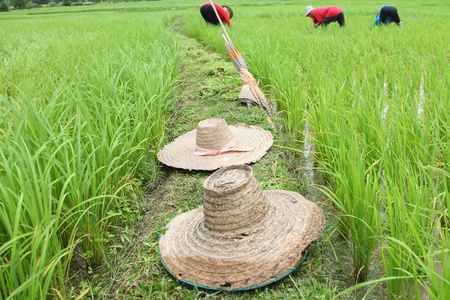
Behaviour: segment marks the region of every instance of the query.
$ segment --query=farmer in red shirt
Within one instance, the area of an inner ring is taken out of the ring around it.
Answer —
[[[312,18],[314,23],[314,28],[318,27],[319,25],[326,26],[330,23],[337,21],[341,27],[345,25],[345,21],[343,11],[339,7],[335,6],[315,8],[309,5],[305,9],[305,13],[306,17],[308,16]]]
[[[202,16],[206,22],[215,25],[219,25],[219,21],[210,2],[206,2],[201,5],[200,10]],[[230,7],[225,5],[221,6],[217,4],[213,3],[219,16],[221,20],[225,21],[228,25],[228,26],[232,27],[230,21],[230,20],[233,16],[233,12],[231,8]]]

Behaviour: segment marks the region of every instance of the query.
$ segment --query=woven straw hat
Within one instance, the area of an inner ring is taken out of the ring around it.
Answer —
[[[159,151],[158,156],[159,161],[171,167],[193,170],[215,170],[227,166],[238,164],[245,164],[255,162],[262,158],[264,155],[273,144],[273,137],[270,131],[264,130],[257,126],[248,126],[244,124],[239,124],[228,126],[224,119],[207,119],[198,123],[197,129],[182,135]],[[229,149],[233,151],[214,155],[199,155],[193,154],[200,148],[220,151],[219,150],[233,143],[235,140],[235,145]]]
[[[226,5],[222,5],[222,6],[227,12],[229,16],[229,19],[232,19],[234,15],[234,13],[232,9],[230,9],[232,8]]]
[[[161,261],[170,274],[183,282],[204,288],[219,290],[245,290],[262,286],[280,279],[294,270],[303,259],[303,251],[313,242],[319,239],[324,223],[323,215],[320,208],[297,193],[281,190],[263,191],[253,174],[251,167],[247,165],[238,165],[220,169],[207,178],[204,183],[204,195],[203,206],[174,218],[166,227],[166,231],[159,241]]]
[[[308,5],[305,9],[305,17],[307,17],[311,12],[314,8],[310,5]]]

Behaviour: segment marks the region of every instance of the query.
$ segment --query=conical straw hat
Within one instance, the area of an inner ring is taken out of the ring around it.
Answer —
[[[274,116],[274,110],[269,100],[265,96],[259,88],[258,83],[251,73],[247,69],[242,68],[239,71],[241,82],[244,84],[243,89],[248,87],[249,90],[256,102],[261,108],[265,109],[270,116]],[[248,103],[248,100],[253,98],[248,98],[246,93],[244,96],[241,89],[241,93],[238,98],[243,102]],[[245,97],[247,98],[241,98],[241,96]]]
[[[229,19],[232,19],[234,15],[233,9],[232,11],[231,7],[224,5],[222,5],[222,6],[227,12],[229,16]]]
[[[248,84],[244,84],[242,87],[238,98],[239,98],[240,101],[245,103],[248,105],[258,105],[259,107],[259,104],[256,99],[252,93]]]
[[[246,165],[238,165],[220,169],[207,178],[204,183],[204,206],[178,216],[166,226],[166,231],[160,240],[160,253],[162,262],[171,275],[182,281],[200,287],[219,290],[244,290],[259,287],[273,282],[285,276],[295,269],[303,259],[303,251],[314,241],[319,239],[324,223],[323,215],[320,208],[297,193],[283,190],[263,191],[253,174],[251,167]]]
[[[305,17],[307,17],[311,12],[314,8],[310,5],[308,5],[305,9]]]
[[[158,156],[159,161],[171,167],[193,170],[215,170],[227,166],[239,164],[246,164],[255,162],[262,158],[264,155],[273,144],[273,137],[270,131],[264,130],[257,126],[248,126],[244,124],[228,125],[224,119],[207,119],[198,123],[197,129],[182,135],[159,151]],[[213,155],[201,156],[194,153],[200,148],[218,150],[235,141],[235,145],[231,149],[234,151]]]

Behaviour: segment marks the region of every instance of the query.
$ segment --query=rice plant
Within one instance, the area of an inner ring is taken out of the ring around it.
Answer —
[[[1,181],[0,224],[1,256],[0,281],[1,293],[4,298],[45,298],[50,295],[65,297],[65,280],[69,274],[71,258],[76,255],[93,267],[105,262],[107,244],[115,226],[122,219],[129,201],[124,191],[136,175],[150,181],[155,179],[157,170],[156,154],[164,138],[164,126],[169,108],[175,99],[173,92],[176,87],[180,55],[177,40],[168,33],[136,17],[132,20],[121,17],[110,18],[106,15],[91,27],[87,25],[96,17],[90,16],[81,23],[78,16],[57,19],[38,18],[31,20],[24,16],[12,22],[17,25],[5,33],[2,50],[4,63],[0,67],[1,105],[0,173]],[[43,30],[22,31],[24,27],[32,23]],[[163,24],[166,18],[158,16],[156,24]],[[132,22],[132,34],[123,24]]]
[[[323,190],[330,196],[341,215],[341,230],[353,248],[355,268],[361,271],[356,280],[361,281],[371,274],[360,273],[367,270],[373,250],[380,246],[386,274],[375,282],[388,281],[389,297],[394,298],[406,294],[419,299],[425,292],[433,299],[443,297],[437,291],[442,291],[442,285],[448,289],[448,272],[437,273],[434,268],[448,259],[448,233],[438,222],[448,214],[448,98],[449,61],[444,28],[448,28],[448,22],[432,22],[447,15],[442,1],[429,5],[400,1],[400,15],[408,24],[403,31],[391,26],[368,30],[378,8],[371,3],[351,4],[344,1],[338,5],[343,9],[348,21],[346,30],[331,26],[323,30],[311,30],[310,25],[302,19],[303,5],[291,5],[287,11],[282,5],[263,6],[256,13],[250,9],[241,9],[242,18],[237,19],[231,33],[247,62],[273,91],[287,131],[292,133],[294,143],[301,140],[306,114],[314,137],[317,163],[326,173],[330,188]],[[216,50],[221,52],[220,36],[214,37],[209,33],[205,39],[200,34],[192,34],[201,40],[209,39]],[[420,10],[422,17],[425,9],[428,17],[417,19]],[[193,21],[186,26],[190,33]]]

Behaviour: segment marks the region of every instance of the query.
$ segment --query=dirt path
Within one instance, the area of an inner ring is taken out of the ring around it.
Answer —
[[[124,249],[112,255],[116,262],[115,267],[111,268],[98,279],[97,283],[102,286],[99,292],[100,296],[119,299],[130,297],[141,294],[148,294],[148,286],[155,282],[159,285],[161,273],[165,273],[159,261],[158,246],[158,232],[162,231],[165,224],[177,215],[202,205],[203,197],[203,181],[213,172],[187,171],[167,167],[163,167],[163,172],[156,184],[148,193],[142,205],[142,220],[136,224],[134,241]],[[260,126],[271,131],[271,127],[267,121],[263,110],[254,106],[249,109],[237,100],[241,85],[239,75],[230,60],[223,57],[201,45],[195,40],[185,36],[178,31],[181,26],[176,21],[171,29],[180,36],[184,55],[181,76],[183,81],[179,99],[173,109],[172,115],[166,126],[168,141],[172,141],[176,137],[195,128],[198,122],[205,119],[215,117],[225,118],[229,124],[243,123]],[[259,176],[271,178],[276,182],[276,164],[284,152],[272,150],[258,163],[266,169]],[[282,181],[296,184],[294,178],[286,178]],[[279,137],[275,137],[276,144]],[[157,290],[163,288],[158,285]],[[111,278],[105,281],[104,277]],[[274,121],[279,126],[280,122]]]
[[[279,133],[275,134],[271,126],[267,121],[265,111],[255,106],[249,108],[239,102],[238,97],[241,86],[238,73],[226,54],[226,50],[220,54],[216,53],[180,32],[181,20],[176,20],[170,29],[180,36],[183,53],[183,63],[180,75],[183,81],[179,99],[173,108],[172,115],[166,126],[169,142],[182,134],[195,129],[198,122],[205,119],[218,117],[226,119],[228,124],[242,123],[259,126],[274,133],[274,145],[262,159],[251,166],[257,179],[264,189],[281,189],[299,192],[314,202],[324,201],[316,191],[307,186],[305,182],[311,180],[305,172],[305,167],[311,162],[305,162],[305,156],[277,146],[287,144],[280,120],[273,119]],[[203,182],[213,172],[192,171],[163,167],[160,178],[143,199],[139,221],[131,231],[134,232],[131,243],[126,243],[110,252],[108,256],[113,263],[99,270],[91,279],[95,298],[120,299],[140,299],[167,298],[171,299],[196,297],[223,298],[222,292],[201,291],[191,286],[181,285],[165,271],[160,261],[158,247],[158,233],[163,232],[165,226],[173,217],[202,205],[203,199]],[[315,250],[317,260],[305,261],[301,270],[292,273],[291,281],[285,279],[283,284],[271,284],[272,288],[280,289],[281,293],[296,287],[296,284],[309,284],[324,277],[321,273],[333,263],[329,249],[325,250],[326,245]],[[242,294],[225,294],[226,298],[251,298],[258,290]],[[342,270],[333,266],[332,276],[339,277]],[[345,279],[335,281],[335,285],[345,285]],[[324,283],[328,289],[329,281],[315,284],[320,286]],[[327,205],[318,204],[326,210]],[[291,285],[286,289],[285,284]]]

